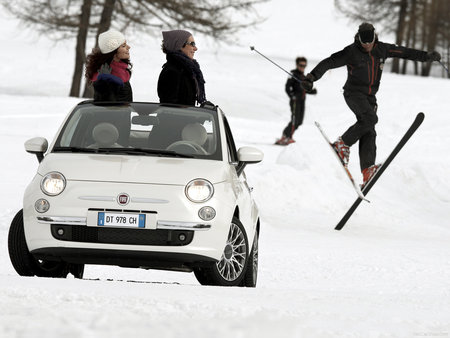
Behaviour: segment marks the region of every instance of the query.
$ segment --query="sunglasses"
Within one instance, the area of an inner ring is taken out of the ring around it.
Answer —
[[[303,68],[307,67],[306,66],[306,64],[299,64],[296,66]]]
[[[185,42],[185,46],[188,45],[193,46],[191,47],[196,47],[196,45],[195,41],[190,41],[192,42]]]
[[[361,33],[359,33],[358,36],[359,40],[362,45],[367,45],[371,44],[375,42],[375,33],[371,33],[374,35],[370,36],[370,34],[367,34],[367,33],[363,35],[363,39],[361,36]],[[370,41],[366,41],[371,38],[372,40]]]

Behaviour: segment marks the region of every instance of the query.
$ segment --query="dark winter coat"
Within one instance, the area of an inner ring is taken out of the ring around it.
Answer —
[[[157,89],[159,98],[161,103],[170,103],[186,105],[195,105],[196,101],[200,103],[205,102],[204,93],[204,81],[198,65],[195,60],[191,60],[181,55],[181,52],[177,53],[167,53],[166,57],[167,61],[164,65],[159,77]],[[193,69],[195,65],[200,73],[200,76],[195,76]]]
[[[427,52],[386,43],[376,40],[375,44],[371,52],[366,52],[361,45],[359,41],[355,37],[355,42],[342,50],[321,61],[311,72],[316,80],[320,79],[327,70],[340,67],[346,65],[348,73],[347,81],[344,86],[344,91],[348,93],[357,92],[369,95],[375,95],[379,88],[382,72],[386,59],[390,57],[395,57],[422,62],[426,61]]]
[[[113,62],[110,64],[111,70],[111,74],[99,73],[94,74],[92,81],[93,81],[94,93],[94,101],[115,101],[132,102],[133,100],[132,88],[129,81],[131,74],[127,64],[123,62]]]
[[[290,71],[293,76],[294,77],[289,77],[285,85],[285,91],[289,97],[291,99],[304,100],[305,98],[306,91],[300,86],[300,82],[296,79],[304,80],[305,76],[304,73],[300,72],[298,69],[294,69]]]
[[[115,101],[132,102],[133,100],[132,88],[129,82],[122,83],[118,83],[113,81],[101,79],[93,82],[94,90],[94,101]]]

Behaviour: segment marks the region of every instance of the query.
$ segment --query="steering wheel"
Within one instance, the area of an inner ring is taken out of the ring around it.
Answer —
[[[193,142],[185,141],[176,141],[168,146],[165,150],[175,151],[182,154],[199,154],[206,155],[207,153],[204,148],[197,144]]]

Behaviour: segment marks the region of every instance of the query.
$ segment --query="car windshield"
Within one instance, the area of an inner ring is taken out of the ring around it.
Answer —
[[[107,104],[82,103],[77,106],[66,121],[56,140],[52,152],[61,152],[115,154],[180,157],[221,160],[220,136],[216,111],[192,107],[182,107],[145,103]]]

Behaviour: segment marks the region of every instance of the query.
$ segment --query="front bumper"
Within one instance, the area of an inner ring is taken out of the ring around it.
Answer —
[[[186,257],[197,257],[194,261],[198,264],[202,261],[208,262],[219,260],[223,252],[235,206],[233,193],[227,188],[225,183],[215,185],[215,196],[206,203],[192,203],[184,196],[184,186],[170,185],[136,184],[112,182],[100,182],[68,181],[66,188],[61,195],[52,197],[44,195],[39,188],[40,177],[37,175],[25,192],[24,203],[24,226],[26,241],[30,252],[37,257],[45,256],[58,260],[58,253],[65,253],[59,259],[67,260],[78,252],[90,252],[77,258],[81,262],[84,257],[87,263],[106,264],[129,266],[147,266],[156,264],[143,264],[139,257],[149,255],[161,256],[160,261],[164,261],[164,257],[173,255],[182,260]],[[146,213],[149,221],[143,229],[97,226],[97,214],[102,211]],[[216,217],[208,222],[202,221],[198,215],[198,210],[206,205],[214,208],[217,212]],[[44,214],[37,213],[33,205],[40,198],[48,199],[51,208]],[[130,195],[130,203],[120,207],[114,197],[124,192]],[[115,252],[111,259],[104,259],[102,252]],[[101,256],[97,259],[93,258],[97,252]],[[137,263],[129,263],[135,256]]]

